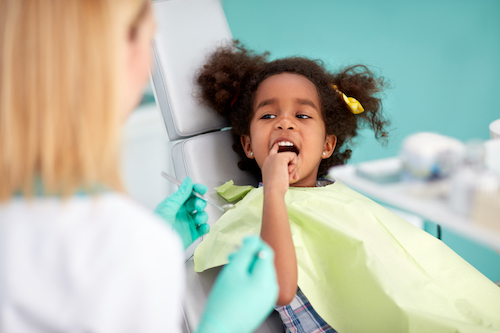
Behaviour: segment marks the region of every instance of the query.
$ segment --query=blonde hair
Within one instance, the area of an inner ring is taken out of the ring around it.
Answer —
[[[97,186],[117,190],[122,190],[118,165],[119,155],[120,128],[124,112],[120,110],[120,71],[126,37],[140,22],[140,18],[149,6],[149,0],[0,0],[0,202],[7,200],[15,193],[32,196],[36,182],[41,181],[44,194],[60,194],[66,197],[78,190],[91,190]]]

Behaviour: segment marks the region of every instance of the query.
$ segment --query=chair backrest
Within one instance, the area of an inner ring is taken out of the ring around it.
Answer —
[[[156,99],[170,140],[181,140],[172,148],[175,176],[181,180],[189,176],[196,182],[205,184],[209,189],[207,195],[222,205],[224,200],[213,189],[232,179],[238,185],[258,185],[256,179],[237,168],[237,154],[233,151],[230,131],[219,131],[228,126],[227,121],[206,105],[202,104],[197,96],[200,90],[195,83],[195,75],[207,60],[207,56],[217,48],[232,41],[232,36],[223,10],[219,0],[170,0],[155,2],[153,5],[158,26],[157,35],[153,43],[154,65],[152,69],[152,80]],[[206,210],[209,215],[209,225],[213,225],[221,215],[220,211],[208,205]],[[201,238],[185,251],[186,259],[193,255],[195,247],[201,242]]]
[[[196,72],[203,64],[208,53],[217,47],[232,40],[232,36],[222,8],[217,0],[166,0],[153,3],[157,24],[157,37],[154,41],[153,48],[155,63],[152,69],[152,78],[155,88],[155,97],[162,113],[170,140],[176,140],[219,129],[228,125],[225,120],[208,107],[201,105],[196,98],[197,90],[194,80]]]
[[[181,180],[189,175],[194,182],[206,184],[208,188],[207,195],[213,200],[221,204],[226,203],[213,189],[230,180],[240,185],[259,185],[254,177],[237,168],[238,155],[232,150],[232,139],[230,131],[222,129],[228,126],[227,122],[214,111],[199,102],[196,97],[198,92],[194,80],[197,70],[202,67],[208,55],[218,47],[232,40],[232,36],[219,0],[168,0],[153,2],[158,27],[158,31],[153,43],[154,55],[154,65],[152,69],[152,81],[156,99],[162,115],[170,140],[180,140],[172,147],[172,158],[176,177]],[[187,283],[187,293],[183,308],[186,322],[185,332],[189,332],[197,326],[208,294],[219,269],[215,268],[200,274],[194,272],[192,255],[200,240],[185,250]],[[275,311],[259,328],[256,332],[262,333],[283,332],[283,327]],[[209,215],[209,224],[213,225],[221,215],[220,211],[208,205],[206,210]]]

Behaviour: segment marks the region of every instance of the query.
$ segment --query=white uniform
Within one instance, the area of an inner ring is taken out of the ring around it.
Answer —
[[[162,221],[147,210],[123,195],[115,193],[109,193],[96,196],[73,196],[66,201],[56,198],[35,198],[32,202],[17,197],[6,203],[0,204],[0,332],[107,332],[181,332],[181,301],[184,291],[184,274],[181,241]]]

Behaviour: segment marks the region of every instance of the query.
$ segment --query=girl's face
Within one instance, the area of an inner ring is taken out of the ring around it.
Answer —
[[[302,75],[290,73],[281,73],[265,79],[259,86],[256,92],[253,108],[253,117],[250,124],[250,136],[243,135],[241,141],[247,157],[254,158],[261,169],[263,164],[274,144],[279,143],[280,151],[294,151],[297,155],[299,175],[298,179],[289,182],[295,186],[302,186],[315,187],[318,169],[322,160],[331,156],[335,147],[336,139],[335,135],[326,135],[325,125],[322,117],[320,99],[314,84]]]

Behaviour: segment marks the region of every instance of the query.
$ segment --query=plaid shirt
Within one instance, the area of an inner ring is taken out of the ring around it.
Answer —
[[[337,331],[330,327],[318,314],[313,308],[308,300],[299,287],[295,296],[290,305],[275,307],[278,312],[284,325],[285,332],[290,333],[321,333],[325,332],[330,333],[337,333]]]

